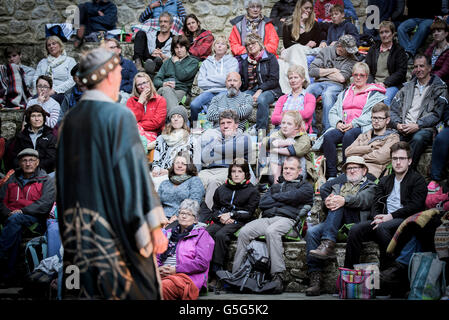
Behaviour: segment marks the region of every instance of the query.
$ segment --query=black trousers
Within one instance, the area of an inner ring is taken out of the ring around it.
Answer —
[[[235,232],[241,228],[244,224],[243,223],[223,224],[219,222],[208,226],[206,230],[207,230],[215,242],[214,252],[213,253],[212,262],[218,265],[223,266],[226,258],[229,245],[231,238]]]
[[[360,255],[363,242],[374,241],[379,245],[380,253],[380,270],[387,268],[389,264],[393,261],[393,257],[388,257],[386,254],[386,250],[395,232],[404,219],[400,218],[397,218],[392,220],[379,224],[377,228],[373,230],[373,225],[371,225],[372,221],[365,221],[354,225],[350,230],[347,241],[344,265],[347,268],[353,268],[354,264],[358,264],[360,259]]]
[[[147,42],[147,36],[145,32],[143,31],[138,31],[136,34],[134,41],[134,51],[133,60],[140,59],[144,63],[147,59],[152,58],[152,57],[149,52]]]

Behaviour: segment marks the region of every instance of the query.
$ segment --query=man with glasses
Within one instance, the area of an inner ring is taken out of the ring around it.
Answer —
[[[22,230],[36,223],[40,223],[37,230],[44,232],[48,215],[55,201],[55,189],[54,182],[46,173],[43,169],[39,168],[39,152],[31,148],[27,148],[18,153],[19,168],[6,182],[0,189],[0,223],[4,226],[0,236],[0,282],[7,286],[12,285],[15,279],[17,267],[15,266],[19,248],[22,237]]]
[[[389,175],[381,178],[375,189],[375,196],[368,221],[358,223],[351,228],[349,233],[347,242],[344,266],[347,268],[352,268],[359,262],[362,243],[368,241],[374,241],[379,245],[380,253],[380,271],[384,270],[390,267],[393,262],[391,257],[386,255],[386,250],[394,234],[401,223],[408,217],[425,209],[425,200],[427,195],[427,191],[425,179],[418,173],[409,169],[412,163],[410,146],[405,141],[401,141],[394,144],[391,148],[391,155],[393,172]]]
[[[392,145],[399,141],[399,134],[395,131],[388,128],[387,127],[390,122],[390,114],[388,106],[384,102],[379,102],[372,108],[371,117],[373,129],[359,135],[355,141],[350,146],[346,148],[345,153],[346,157],[355,156],[359,156],[364,159],[370,174],[371,174],[378,178],[385,174],[387,165],[390,163],[390,149]]]
[[[350,156],[346,161],[342,169],[345,172],[336,178],[325,183],[320,189],[320,193],[323,200],[325,208],[328,212],[325,221],[308,229],[306,236],[307,261],[310,280],[310,285],[306,290],[306,295],[311,296],[316,296],[321,294],[322,271],[325,265],[326,260],[336,258],[335,249],[338,231],[343,224],[355,223],[366,220],[373,202],[375,184],[367,178],[368,168],[363,158],[358,156]]]
[[[406,82],[401,90],[397,93],[392,102],[391,107],[391,125],[399,132],[401,141],[405,141],[410,144],[412,155],[411,169],[416,169],[420,158],[426,147],[432,144],[433,136],[435,132],[435,127],[441,120],[444,108],[448,102],[447,85],[436,75],[431,75],[431,63],[430,58],[420,54],[417,54],[414,59],[414,67],[413,72],[415,76],[410,81]]]

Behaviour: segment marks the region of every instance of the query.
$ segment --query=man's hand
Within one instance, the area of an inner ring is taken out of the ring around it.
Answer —
[[[382,215],[376,215],[374,218],[373,223],[372,221],[371,225],[374,225],[373,230],[377,228],[379,224],[384,222],[392,220],[393,218],[391,214],[385,214],[387,215],[380,214]]]
[[[12,211],[7,215],[10,216],[11,216],[15,214],[20,214],[24,213],[21,211],[23,210],[17,209]]]
[[[104,16],[104,13],[102,11],[98,11],[98,15],[100,16]]]
[[[162,56],[162,50],[158,48],[156,48],[156,50],[155,48],[151,54],[152,56],[157,57],[161,57],[162,59],[161,54]]]
[[[173,88],[174,90],[175,86],[175,82],[173,81],[167,81],[163,83],[163,86],[167,86]]]
[[[345,202],[345,200],[343,196],[331,194],[326,198],[325,203],[326,206],[329,210],[334,211],[344,206]]]
[[[408,135],[417,132],[419,130],[419,126],[417,124],[413,123],[411,124],[407,124],[403,125],[403,132]]]
[[[338,41],[335,41],[331,42],[330,46],[334,46],[337,42]]]
[[[323,48],[327,47],[326,41],[325,43],[324,41],[320,43],[319,48]]]
[[[230,218],[230,213],[228,212],[229,213],[224,213],[220,215],[220,222],[223,224],[227,224],[227,222],[231,217]]]
[[[260,89],[258,89],[253,96],[253,101],[256,102],[257,102],[257,100],[260,95],[263,91]]]
[[[162,233],[162,229],[159,227],[151,231],[151,235],[153,246],[153,253],[158,254],[160,254],[166,251],[168,244],[168,240],[166,236]]]

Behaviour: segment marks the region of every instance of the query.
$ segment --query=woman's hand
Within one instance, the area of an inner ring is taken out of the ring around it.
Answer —
[[[49,98],[49,93],[44,91],[40,91],[38,94],[38,98],[37,98],[40,103],[42,103],[46,102]]]
[[[176,215],[174,215],[169,218],[171,219],[169,219],[167,224],[170,224],[178,220],[178,216]]]
[[[160,266],[158,269],[161,276],[161,277],[165,277],[176,273],[176,268],[175,266],[163,265],[164,266]]]
[[[223,224],[227,224],[227,222],[230,218],[230,213],[224,213],[220,215],[220,222]]]
[[[147,88],[143,90],[140,94],[138,102],[144,105],[148,102],[147,99],[150,93],[151,93],[151,89]]]
[[[310,41],[305,45],[311,48],[314,48],[316,46],[316,42],[311,40],[312,41]]]

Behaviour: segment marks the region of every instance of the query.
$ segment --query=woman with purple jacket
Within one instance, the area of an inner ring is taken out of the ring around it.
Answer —
[[[185,199],[180,205],[178,217],[178,224],[174,227],[167,230],[163,230],[169,241],[167,250],[163,253],[157,256],[159,273],[162,279],[162,292],[164,300],[196,300],[202,287],[207,287],[207,283],[209,268],[215,244],[213,239],[205,229],[206,225],[198,222],[199,210],[199,205],[197,201],[189,199]]]

